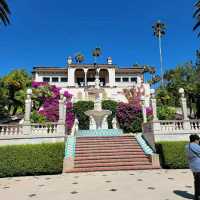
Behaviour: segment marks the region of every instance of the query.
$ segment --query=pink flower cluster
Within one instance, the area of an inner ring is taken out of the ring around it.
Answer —
[[[55,86],[51,86],[46,83],[37,82],[33,82],[32,85],[33,88],[40,88],[44,86],[47,86],[50,90],[52,94],[51,96],[43,99],[43,103],[41,108],[38,112],[43,115],[51,122],[57,122],[59,119],[59,106],[60,92],[61,88]],[[67,115],[66,116],[66,120],[67,128],[70,129],[73,127],[74,121],[73,105],[71,101],[72,96],[69,92],[65,91],[64,93],[64,97],[66,97],[66,111]]]

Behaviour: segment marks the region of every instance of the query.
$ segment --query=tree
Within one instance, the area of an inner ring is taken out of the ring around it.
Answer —
[[[161,88],[168,91],[164,92],[166,91],[160,91],[160,96],[164,96],[163,94],[167,93],[166,94],[171,98],[167,98],[168,104],[170,106],[180,106],[180,103],[179,88],[184,88],[186,97],[187,98],[187,102],[190,109],[190,114],[192,114],[192,110],[196,112],[197,108],[197,103],[200,91],[199,76],[200,73],[198,71],[199,69],[194,66],[193,66],[191,62],[187,63],[183,64],[185,65],[178,66],[174,69],[169,70],[165,72],[164,77],[164,78],[166,82],[165,87]]]
[[[80,53],[77,53],[77,56],[76,54],[75,59],[78,64],[82,63],[85,59],[84,55]]]
[[[12,71],[2,79],[2,83],[3,85],[7,90],[6,95],[7,93],[8,98],[8,102],[7,103],[8,109],[11,115],[15,115],[18,109],[21,109],[23,112],[24,106],[25,96],[27,88],[30,87],[31,83],[31,76],[24,70],[18,69],[20,70],[16,70]]]
[[[1,78],[0,80],[0,119],[2,119],[6,117],[7,115],[8,117],[8,112],[6,108],[6,106],[8,101],[7,90],[3,87],[3,83]]]
[[[95,64],[96,62],[97,57],[99,57],[102,53],[100,48],[98,47],[96,47],[92,52],[92,56],[93,56],[95,60]]]
[[[196,23],[194,27],[193,28],[194,31],[198,29],[200,25],[200,0],[199,0],[194,4],[196,5],[194,5],[196,10],[195,11],[193,15],[194,18],[196,18]],[[198,38],[200,35],[200,33],[198,33]]]
[[[158,38],[159,44],[160,60],[161,77],[161,84],[163,87],[164,82],[163,81],[163,63],[162,48],[162,43],[161,39],[165,34],[166,29],[165,24],[160,21],[157,21],[152,28],[153,28],[154,36],[156,36]]]
[[[7,0],[0,0],[0,17],[1,23],[2,21],[4,25],[6,25],[10,24],[9,15],[11,14],[10,11],[9,7],[6,1]]]

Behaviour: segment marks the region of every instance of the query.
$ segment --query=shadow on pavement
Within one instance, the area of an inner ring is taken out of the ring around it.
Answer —
[[[174,193],[177,195],[186,199],[193,199],[194,197],[194,196],[186,191],[174,190]]]

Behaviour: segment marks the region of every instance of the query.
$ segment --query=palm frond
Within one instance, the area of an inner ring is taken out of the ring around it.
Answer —
[[[6,25],[10,24],[9,16],[11,13],[7,3],[5,0],[0,0],[0,20],[4,23],[2,24]]]

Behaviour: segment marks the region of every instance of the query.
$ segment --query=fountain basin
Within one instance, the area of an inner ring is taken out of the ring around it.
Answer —
[[[101,129],[102,128],[102,124],[105,116],[109,116],[113,113],[109,110],[89,110],[85,112],[86,115],[90,117],[93,117],[94,121],[95,119],[96,127],[97,129]]]

